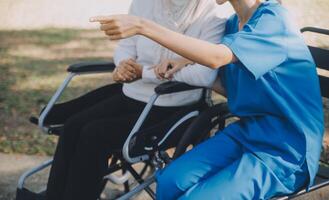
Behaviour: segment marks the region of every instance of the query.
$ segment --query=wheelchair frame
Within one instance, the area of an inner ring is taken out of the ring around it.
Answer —
[[[155,194],[149,187],[150,184],[154,182],[154,175],[144,181],[142,177],[148,166],[153,166],[157,169],[161,168],[167,162],[169,162],[168,156],[163,154],[164,152],[160,153],[158,148],[171,134],[175,129],[185,122],[199,115],[199,111],[195,110],[188,113],[174,124],[165,135],[162,140],[152,147],[145,148],[146,151],[151,152],[150,154],[145,154],[135,157],[131,157],[129,153],[130,147],[134,142],[133,138],[139,130],[159,96],[167,94],[191,90],[202,89],[203,91],[203,98],[205,98],[205,102],[211,104],[209,94],[205,88],[187,85],[188,84],[177,82],[166,82],[155,88],[155,94],[151,96],[134,126],[124,144],[122,151],[123,158],[121,155],[116,155],[113,162],[109,165],[109,175],[104,176],[104,178],[118,185],[124,184],[126,194],[118,199],[126,199],[130,198],[144,189],[149,194],[152,199],[155,199]],[[80,75],[88,75],[100,73],[112,72],[116,66],[110,62],[85,62],[83,63],[79,63],[69,66],[67,70],[69,73],[57,90],[41,113],[37,123],[38,127],[46,134],[53,134],[53,131],[59,126],[46,126],[44,122],[47,116],[55,104],[74,77]],[[26,172],[19,178],[17,190],[17,196],[24,188],[25,181],[31,176],[48,167],[52,164],[53,159],[50,159],[38,166]],[[128,182],[131,174],[140,185],[130,192]],[[133,163],[149,161],[149,163],[146,162],[145,165],[140,174],[131,166]],[[122,169],[124,173],[122,176],[118,176],[111,174],[114,172],[119,170]],[[116,163],[120,160],[121,164]]]

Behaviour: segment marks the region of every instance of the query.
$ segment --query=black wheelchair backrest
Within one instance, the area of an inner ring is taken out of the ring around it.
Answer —
[[[320,47],[317,47],[309,46],[309,48],[316,64],[318,68],[324,70],[327,76],[319,75],[321,90],[322,96],[328,98],[329,98],[329,49],[325,49]],[[329,30],[312,27],[306,27],[302,29],[301,30],[302,33],[306,32],[310,32],[329,36]]]

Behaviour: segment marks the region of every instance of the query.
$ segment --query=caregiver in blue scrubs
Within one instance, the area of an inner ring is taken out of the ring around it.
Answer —
[[[304,42],[298,29],[290,22],[290,18],[286,10],[275,0],[264,1],[254,0],[228,0],[237,12],[228,21],[226,27],[226,34],[221,45],[216,45],[176,33],[145,19],[129,15],[99,16],[91,19],[91,21],[98,21],[107,27],[106,34],[112,39],[119,39],[129,37],[133,35],[142,35],[157,42],[189,60],[213,68],[221,68],[219,76],[221,87],[225,90],[230,111],[241,119],[237,122],[233,123],[215,136],[191,150],[157,174],[157,199],[161,200],[182,199],[230,199],[269,199],[274,196],[291,194],[303,188],[312,185],[318,168],[318,162],[320,155],[324,126],[322,104],[315,64],[307,47]],[[167,70],[166,78],[183,66]],[[224,4],[227,0],[216,0],[220,4]]]

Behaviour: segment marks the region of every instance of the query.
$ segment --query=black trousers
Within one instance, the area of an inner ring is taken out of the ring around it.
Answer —
[[[143,109],[146,104],[127,97],[122,93],[122,85],[114,84],[96,90],[68,103],[56,105],[45,122],[54,124],[64,123],[64,130],[59,139],[49,177],[46,194],[47,200],[96,200],[99,196],[99,191],[102,186],[102,182],[108,167],[108,160],[114,151],[121,149],[128,135]],[[180,118],[193,108],[193,106],[179,107],[162,107],[154,106],[141,129],[146,139],[149,135],[164,135],[167,130]],[[164,148],[172,146],[178,141],[179,134],[173,134],[165,143]],[[184,123],[177,131],[183,130],[188,123]],[[143,138],[140,143],[144,142]]]

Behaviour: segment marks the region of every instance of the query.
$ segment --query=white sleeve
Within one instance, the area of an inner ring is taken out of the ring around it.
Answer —
[[[196,86],[201,86],[211,88],[216,78],[218,73],[218,69],[212,69],[199,64],[192,64],[194,65],[189,65],[181,70],[174,74],[174,80]],[[219,44],[224,34],[225,30],[226,19],[215,16],[207,22],[209,23],[205,23],[199,39],[207,41],[215,44]]]
[[[130,59],[131,58],[136,59],[137,57],[136,45],[137,39],[138,36],[134,36],[129,38],[120,40],[120,41],[114,52],[113,59],[116,66],[118,66],[121,61],[126,59]],[[139,6],[137,0],[133,0],[129,10],[129,14],[138,16],[140,15]]]
[[[164,82],[167,80],[161,80],[156,77],[154,70],[154,68],[149,66],[145,66],[143,67],[142,78],[143,82],[148,83],[154,83],[159,84]]]
[[[218,70],[209,68],[199,64],[192,64],[194,65],[189,65],[174,74],[173,80],[186,83],[192,85],[197,86],[201,86],[211,88],[217,76]],[[199,39],[207,41],[215,44],[219,44],[224,34],[225,30],[226,19],[217,16],[213,16],[209,19],[203,23],[201,33]],[[144,66],[143,71],[143,80],[146,82],[158,83],[157,84],[164,82],[156,78],[155,73],[154,75],[154,70]]]

